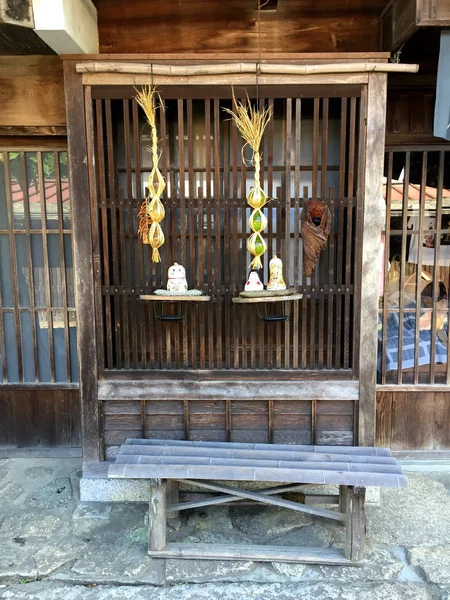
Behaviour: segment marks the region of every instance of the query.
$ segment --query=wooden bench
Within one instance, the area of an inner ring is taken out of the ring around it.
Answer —
[[[273,561],[326,564],[357,564],[363,558],[366,529],[365,508],[365,492],[367,486],[403,488],[407,486],[407,480],[389,449],[369,447],[317,446],[301,446],[258,444],[129,439],[121,448],[114,464],[109,467],[108,477],[124,479],[150,479],[149,529],[149,555],[157,557],[170,557],[198,559]],[[177,544],[166,543],[166,518],[176,515],[178,511],[205,506],[236,502],[243,499],[255,501],[341,522],[346,526],[346,539],[344,552],[335,548],[302,548],[246,545]],[[300,489],[302,484],[336,484],[340,486],[338,511],[317,506],[311,506],[279,497],[283,493]],[[179,502],[178,487],[180,482],[188,482],[206,490],[222,494],[195,501]],[[237,481],[276,482],[285,484],[258,491],[238,489],[217,483],[218,480]]]

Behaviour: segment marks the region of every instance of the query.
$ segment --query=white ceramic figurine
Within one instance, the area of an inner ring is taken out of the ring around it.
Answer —
[[[269,281],[267,285],[267,289],[275,291],[282,290],[286,290],[286,285],[284,281],[282,270],[282,261],[275,254],[269,263],[269,268],[270,276]]]
[[[248,279],[245,284],[244,289],[247,292],[262,291],[264,288],[259,276],[258,271],[253,270],[248,274]]]
[[[184,267],[176,262],[168,269],[168,277],[167,290],[171,292],[175,292],[180,293],[188,290],[188,286],[186,278],[186,272]]]

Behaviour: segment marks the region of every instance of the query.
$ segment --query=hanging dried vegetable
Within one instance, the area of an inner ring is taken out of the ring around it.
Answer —
[[[151,147],[149,151],[152,155],[152,170],[148,179],[148,194],[145,199],[138,214],[138,231],[144,244],[149,244],[153,247],[152,258],[152,262],[160,262],[159,248],[164,244],[165,238],[160,224],[165,216],[165,210],[161,200],[161,196],[166,186],[165,181],[158,167],[160,152],[158,146],[158,140],[156,124],[156,111],[161,105],[161,99],[154,85],[149,85],[137,92],[136,101],[144,111],[146,118],[151,130]]]
[[[301,217],[301,236],[303,240],[303,270],[306,276],[310,277],[315,269],[317,261],[322,251],[325,247],[331,230],[331,222],[332,220],[330,208],[322,201],[308,200],[303,209]]]
[[[231,116],[245,142],[242,151],[243,161],[245,146],[249,146],[253,152],[251,161],[255,169],[254,184],[247,196],[247,201],[253,210],[249,218],[248,223],[252,233],[247,242],[247,248],[253,258],[250,264],[250,269],[262,269],[261,257],[267,249],[266,243],[261,234],[267,225],[267,219],[262,210],[268,199],[260,184],[260,165],[262,157],[260,151],[260,146],[265,129],[272,115],[271,108],[257,110],[251,105],[248,95],[246,105],[236,100],[233,92],[233,110],[225,109]]]

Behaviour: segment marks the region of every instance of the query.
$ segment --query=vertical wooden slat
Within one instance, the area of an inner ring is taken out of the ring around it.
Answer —
[[[270,199],[274,197],[273,169],[274,165],[274,117],[269,122],[267,128],[267,193]],[[270,202],[268,206],[268,241],[267,245],[270,256],[274,250],[274,238],[273,216],[274,210],[278,213],[278,207],[275,202]],[[273,367],[273,327],[266,326],[267,336],[267,365],[269,369]],[[274,99],[268,99],[268,105],[273,115],[275,110],[274,103]]]
[[[425,204],[428,155],[428,151],[424,151],[422,157],[422,172],[420,190],[419,215],[418,256],[416,278],[416,298],[415,321],[415,339],[414,362],[414,384],[417,384],[419,380],[419,370],[418,368],[420,344],[420,334],[421,298],[421,279],[423,250],[424,232]]]
[[[217,370],[222,368],[222,298],[221,273],[220,257],[221,255],[221,201],[222,197],[220,185],[220,107],[218,98],[214,98],[214,190],[215,212],[215,265],[214,269],[215,277],[215,288],[217,291],[215,311],[216,321],[216,344],[215,342]]]
[[[141,435],[144,440],[147,436],[146,435],[147,426],[146,421],[147,421],[146,412],[146,402],[145,400],[141,400]]]
[[[304,273],[302,275],[303,286],[302,284],[303,291],[301,325],[301,363],[302,369],[306,369],[308,362],[308,306],[310,298],[308,302],[308,294],[310,286],[307,285],[307,279]],[[308,186],[303,186],[303,195],[302,210],[305,210],[306,204],[308,200],[309,194]],[[301,271],[303,272],[303,266]]]
[[[179,191],[180,197],[179,201],[180,219],[181,253],[181,264],[186,268],[186,232],[187,228],[186,217],[185,186],[185,155],[184,132],[184,99],[177,99],[178,121],[178,138],[179,160]],[[187,327],[186,320],[181,323],[182,337],[182,364],[185,368],[188,364],[188,350]]]
[[[344,199],[346,195],[345,181],[346,167],[347,112],[347,98],[341,98],[341,119],[340,142],[339,177],[339,193],[338,216],[337,251],[336,252],[337,259],[336,278],[336,325],[335,348],[335,368],[341,368],[341,350],[342,328],[342,288],[343,282],[342,278],[344,257],[343,252],[344,220]]]
[[[183,401],[184,419],[184,439],[186,440],[190,440],[190,430],[189,409],[189,403],[188,399]]]
[[[436,309],[439,286],[439,260],[441,245],[442,221],[442,211],[443,189],[445,161],[445,151],[439,152],[438,178],[436,204],[436,233],[434,237],[435,242],[434,263],[432,302],[433,311],[432,312],[431,335],[430,361],[429,384],[435,384],[435,368],[437,319],[438,313]],[[448,367],[450,361],[447,361],[447,371]]]
[[[353,212],[354,194],[355,172],[355,163],[356,159],[355,155],[356,141],[356,105],[357,99],[353,96],[350,101],[349,147],[348,160],[347,201],[346,219],[345,246],[346,250],[345,255],[345,278],[343,283],[344,299],[344,340],[343,365],[345,369],[349,369],[350,337],[351,330],[350,321],[350,308],[351,298],[349,288],[351,281],[353,226]]]
[[[1,278],[0,281],[0,354],[2,358],[2,382],[7,384],[8,380],[8,372],[6,358],[5,336],[4,327],[4,322],[3,301],[2,296],[3,292]],[[5,152],[0,152],[0,159],[5,166],[8,159],[8,154]],[[6,191],[9,185],[9,182],[6,177],[6,169],[4,182]],[[31,317],[35,319],[35,314]],[[7,209],[9,214],[8,207]]]
[[[131,367],[131,345],[129,325],[130,315],[129,295],[127,291],[127,270],[125,240],[125,222],[124,215],[125,211],[124,192],[123,188],[119,187],[117,195],[117,209],[119,216],[119,236],[120,244],[118,248],[120,253],[120,296],[122,304],[122,318],[121,318],[123,333],[124,361],[124,365],[127,370]]]
[[[238,252],[243,256],[242,247],[242,237],[238,237],[238,230],[239,226],[238,219],[238,197],[239,193],[238,188],[238,135],[237,128],[234,121],[231,121],[231,133],[232,189],[232,287],[231,292],[234,297],[237,294],[245,279],[240,272],[239,267]],[[231,316],[233,320],[233,329],[234,347],[233,351],[234,357],[234,368],[239,369],[239,318],[238,318],[240,307],[232,305]]]
[[[317,441],[317,401],[312,399],[311,404],[311,443],[312,445],[316,445]]]
[[[91,200],[91,215],[96,211],[100,203],[101,227],[101,236],[97,241],[97,247],[93,239],[94,263],[102,257],[103,284],[105,288],[104,304],[106,333],[105,340],[107,363],[107,369],[113,369],[113,349],[111,308],[112,300],[111,291],[108,231],[108,217],[104,154],[103,125],[103,119],[102,100],[95,100],[96,116],[96,140],[92,139],[93,132],[93,117],[88,114],[92,109],[88,106],[89,98],[92,94],[90,88],[87,88],[85,97],[87,126],[88,157],[90,152],[90,145],[96,143],[96,155],[89,161]],[[101,295],[101,285],[102,281],[100,273],[94,274],[96,306],[96,321],[98,322],[102,310]],[[97,346],[98,354],[98,360],[100,368],[104,368],[103,337],[99,337],[100,342]],[[97,186],[94,187],[95,163],[98,167],[98,173]],[[94,192],[98,186],[99,199],[95,199]],[[103,242],[100,253],[100,238]]]
[[[232,411],[231,400],[226,400],[225,402],[226,418],[226,441],[231,441],[232,421]]]
[[[268,441],[271,445],[273,443],[274,433],[274,401],[269,399],[268,404],[268,430],[269,428],[268,435]]]
[[[386,384],[386,352],[387,330],[387,322],[389,313],[388,300],[389,267],[390,245],[391,213],[392,182],[393,172],[393,153],[389,151],[388,160],[388,169],[386,191],[386,217],[385,236],[384,259],[384,278],[383,301],[382,330],[382,344],[381,355],[382,359],[381,370],[381,383]]]
[[[211,177],[212,173],[211,150],[211,103],[210,99],[205,99],[205,138],[206,142],[205,155],[206,198],[207,202],[207,208],[206,212],[207,220],[207,271],[206,275],[209,292],[211,294],[213,290],[213,263],[212,240],[212,194]],[[213,319],[214,315],[213,310],[214,302],[207,308],[208,320],[208,369],[214,369],[214,323]]]
[[[96,336],[92,333],[96,331],[91,229],[90,220],[89,184],[86,166],[87,156],[83,88],[81,77],[76,71],[76,61],[64,61],[65,98],[67,119],[69,173],[71,186],[75,273],[76,299],[76,306],[78,322],[77,331],[79,371],[79,384],[83,437],[83,461],[99,461],[103,455],[100,433],[100,418],[98,398],[98,374]]]
[[[361,262],[359,259],[360,253],[358,249],[362,247],[363,233],[364,198],[365,168],[365,164],[364,160],[366,143],[367,128],[366,126],[367,104],[367,87],[362,88],[359,103],[358,142],[357,156],[358,156],[356,175],[357,179],[356,194],[356,224],[353,244],[355,249],[354,253],[353,262],[354,277],[353,282],[355,285],[353,292],[353,320],[354,322],[361,309],[361,287],[359,283],[361,279]],[[353,327],[353,342],[352,365],[353,370],[357,377],[359,376],[359,363],[360,331],[359,327]],[[354,444],[358,443],[358,434],[357,427],[355,427],[354,436]],[[382,209],[383,207],[380,194],[380,203]]]
[[[166,184],[162,200],[165,206],[166,216],[162,223],[163,232],[165,237],[165,243],[160,252],[161,258],[161,262],[158,267],[160,279],[157,283],[163,288],[166,280],[167,271],[169,267],[175,260],[171,260],[170,231],[170,218],[172,210],[170,199],[171,188],[168,173],[168,165],[170,160],[169,153],[169,145],[167,142],[167,132],[166,109],[164,100],[161,98],[158,112],[159,116],[160,143],[161,147],[160,169]],[[138,175],[136,170],[136,180]]]
[[[405,274],[407,242],[408,222],[408,206],[411,157],[408,150],[405,155],[405,164],[403,188],[402,213],[402,245],[401,250],[400,273],[399,287],[400,291],[399,296],[399,319],[398,342],[398,368],[397,383],[401,384],[403,379],[402,375],[403,335],[404,307],[404,298]]]
[[[55,382],[55,361],[53,335],[53,317],[51,309],[52,305],[50,275],[49,258],[46,219],[47,214],[45,197],[45,185],[42,152],[37,152],[38,171],[39,191],[41,215],[43,255],[44,266],[45,288],[45,296],[47,311],[48,333],[49,354],[50,364],[50,381]]]
[[[318,161],[319,151],[318,147],[319,139],[319,129],[320,123],[319,119],[320,115],[320,98],[316,97],[318,98],[314,98],[313,128],[312,162],[312,196],[313,200],[317,200],[318,190]]]
[[[319,270],[319,275],[318,290],[319,296],[318,337],[318,368],[322,370],[324,362],[324,356],[325,312],[325,251],[320,255]],[[327,203],[327,181],[328,159],[328,138],[329,116],[329,98],[323,98],[322,103],[322,123],[321,158],[321,200]]]
[[[225,354],[224,365],[227,369],[231,368],[231,298],[230,294],[231,282],[230,278],[231,272],[230,235],[230,213],[232,209],[233,203],[230,198],[229,174],[230,168],[230,121],[225,121],[224,134],[224,200],[223,204],[224,216],[223,254],[224,258],[224,272],[223,274],[225,287],[223,296],[224,308],[223,314],[224,320],[224,348]]]
[[[373,445],[375,441],[376,395],[376,371],[378,344],[378,298],[380,259],[380,238],[384,216],[381,208],[385,131],[387,75],[379,73],[370,73],[367,91],[367,134],[365,147],[360,150],[360,160],[364,161],[364,171],[365,175],[363,191],[364,203],[362,246],[360,265],[361,271],[360,293],[364,301],[360,304],[359,319],[360,340],[359,355],[359,366],[360,386],[358,442],[362,445]]]
[[[198,208],[197,217],[198,239],[198,289],[204,290],[204,274],[205,270],[204,259],[204,247],[203,224],[203,190],[202,186],[198,186]],[[205,310],[209,310],[209,306],[204,307],[201,302],[198,310],[199,316],[199,369],[205,369],[205,338],[206,334],[205,329],[205,318],[206,320]]]
[[[113,277],[110,285],[114,300],[115,339],[116,357],[116,365],[119,370],[122,366],[123,347],[126,342],[122,345],[121,308],[123,299],[118,295],[119,287],[119,260],[118,256],[119,240],[117,233],[117,217],[116,186],[113,143],[112,117],[111,110],[111,100],[105,100],[106,140],[108,184],[110,207],[111,249],[112,264],[113,266]],[[103,244],[107,243],[108,237],[103,240]]]
[[[14,217],[12,195],[12,185],[10,168],[9,163],[9,154],[5,153],[4,167],[5,175],[6,198],[8,221],[10,259],[12,277],[15,330],[17,349],[19,382],[23,382],[23,366],[22,339],[20,317],[19,289],[15,239],[14,228]]]
[[[131,334],[131,364],[134,369],[139,368],[138,334],[136,294],[137,293],[136,284],[136,236],[134,222],[133,180],[131,158],[131,147],[132,141],[130,123],[130,101],[127,99],[123,99],[124,129],[125,159],[126,171],[126,185],[127,192],[126,207],[128,219],[128,229],[129,251],[127,251],[126,240],[124,236],[124,246],[126,253],[130,258],[130,276],[129,283],[131,286],[131,293],[129,292],[123,297],[127,299],[127,306],[130,314]],[[128,278],[124,272],[125,282],[128,289]],[[125,212],[125,205],[123,208]]]
[[[283,261],[284,267],[284,275],[287,288],[291,287],[290,281],[291,263],[291,158],[292,136],[292,99],[287,97],[286,102],[285,144],[285,184],[284,188],[285,194],[285,240]],[[288,370],[291,366],[290,353],[291,355],[291,346],[290,335],[291,323],[289,318],[284,325],[284,341],[285,353],[284,368]]]
[[[329,205],[332,220],[331,231],[328,242],[328,297],[328,312],[327,335],[327,368],[330,369],[333,367],[333,356],[334,322],[334,311],[336,292],[335,294],[334,279],[334,268],[335,256],[334,243],[335,237],[334,233],[335,229],[335,225],[334,221],[335,217],[335,187],[330,185],[329,192],[329,197],[330,201]]]
[[[54,152],[55,170],[55,177],[57,202],[58,222],[59,244],[61,272],[62,304],[63,308],[64,336],[65,356],[66,378],[67,382],[71,382],[71,358],[69,338],[69,321],[67,291],[66,264],[64,244],[63,204],[62,199],[60,164],[59,159],[60,157],[59,152]],[[90,148],[88,152],[88,157],[89,165],[93,155],[93,136],[90,136],[89,142]],[[93,232],[97,232],[97,253],[98,251],[98,213],[96,209],[95,215],[97,218],[96,224],[93,223]],[[92,119],[92,99],[89,103],[91,112],[90,118]],[[98,262],[94,270],[98,272],[100,266]],[[89,91],[86,88],[86,97]],[[89,121],[89,117],[87,117],[87,124]],[[88,127],[87,132],[89,133]]]
[[[195,249],[195,227],[194,223],[195,215],[195,190],[194,167],[194,145],[193,122],[193,114],[192,99],[187,99],[187,126],[188,148],[188,165],[189,197],[188,209],[189,219],[189,247],[190,285],[193,285],[196,279],[196,269],[198,262]],[[189,354],[189,363],[193,368],[197,368],[197,352],[198,348],[197,331],[197,306],[195,303],[189,307],[191,342],[191,346]]]
[[[293,285],[296,289],[300,284],[299,260],[300,230],[300,174],[301,126],[301,98],[295,98],[295,149],[294,172],[294,252],[293,256],[294,262],[294,267],[293,272],[294,280]],[[293,358],[292,369],[298,369],[299,365],[299,338],[300,334],[299,311],[299,302],[295,302],[293,309]]]
[[[135,99],[132,99],[132,121],[134,152],[135,190],[135,196],[137,203],[137,210],[139,211],[142,202],[141,165],[141,156],[140,137],[139,116],[138,105]],[[147,368],[147,338],[149,331],[147,316],[147,307],[145,303],[138,303],[137,307],[138,311],[138,318],[141,322],[140,331],[140,362],[141,368]],[[139,286],[137,286],[139,293],[143,293],[145,281],[144,272],[144,245],[138,237],[137,248],[139,271]],[[162,140],[163,160],[167,160],[166,152],[164,152],[166,140],[165,135],[165,128],[161,123],[161,134]],[[163,174],[167,182],[167,162],[165,162],[166,168]],[[166,239],[168,239],[167,230],[165,230]],[[167,219],[163,225],[167,226]],[[151,343],[155,340],[151,340]]]
[[[27,178],[25,158],[25,153],[20,153],[21,174],[23,193],[24,223],[25,234],[26,256],[29,284],[30,317],[34,359],[34,378],[35,382],[39,382],[39,362],[36,326],[35,294],[34,283],[34,273],[31,248],[30,219],[30,209],[29,186]],[[60,249],[63,242],[62,226],[60,229],[60,204],[58,201],[58,223],[60,239],[59,238]],[[66,326],[67,314],[67,310],[64,310],[65,328],[65,335],[68,330]],[[68,381],[70,381],[70,364],[68,370],[66,367],[66,376]],[[65,280],[65,273],[64,262],[61,262],[61,271],[64,272],[64,282]],[[6,365],[6,356],[2,353],[2,358]],[[67,344],[66,346],[66,360],[67,358]],[[55,174],[56,182],[57,178]]]

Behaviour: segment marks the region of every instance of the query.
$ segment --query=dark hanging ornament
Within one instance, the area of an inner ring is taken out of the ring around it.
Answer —
[[[328,206],[322,201],[308,200],[303,209],[301,217],[301,236],[303,240],[303,270],[306,276],[310,277],[316,266],[321,251],[325,248],[331,228],[331,212]]]

